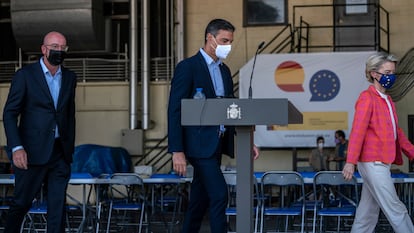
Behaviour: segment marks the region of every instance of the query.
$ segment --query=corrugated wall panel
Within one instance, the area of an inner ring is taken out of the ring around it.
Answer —
[[[71,51],[84,51],[101,50],[105,49],[105,22],[103,14],[103,1],[99,0],[62,0],[58,1],[54,0],[13,0],[11,3],[11,15],[13,32],[19,47],[21,47],[23,51],[28,53],[32,52],[39,53],[43,37],[48,31],[58,31],[63,33],[66,37]]]

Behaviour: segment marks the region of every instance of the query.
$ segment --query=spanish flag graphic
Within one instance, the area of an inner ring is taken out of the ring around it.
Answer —
[[[278,87],[282,90],[288,92],[304,92],[303,86],[302,86],[305,78],[305,74],[302,66],[298,63],[294,61],[286,61],[282,63],[276,68],[274,75],[275,82]]]

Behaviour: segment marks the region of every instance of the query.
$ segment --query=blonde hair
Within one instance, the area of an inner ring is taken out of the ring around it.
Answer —
[[[372,55],[367,59],[366,64],[366,71],[365,69],[366,77],[367,81],[373,83],[374,80],[370,73],[370,72],[374,71],[378,71],[383,64],[387,62],[392,62],[397,63],[398,61],[397,57],[396,56],[392,54],[388,54],[384,52],[379,52],[377,53]]]

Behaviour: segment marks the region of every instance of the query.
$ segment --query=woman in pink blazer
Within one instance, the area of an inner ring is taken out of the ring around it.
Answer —
[[[357,165],[363,181],[361,197],[351,232],[374,232],[377,223],[380,210],[381,209],[387,218],[393,229],[397,233],[414,232],[414,228],[405,204],[400,201],[395,189],[390,170],[392,164],[402,165],[402,152],[410,158],[410,160],[414,158],[414,148],[398,125],[398,120],[394,104],[390,96],[386,94],[386,90],[392,86],[396,78],[395,71],[397,60],[394,56],[379,52],[369,57],[366,63],[366,79],[373,84],[360,94],[355,106],[355,112],[347,153],[347,160],[342,172],[346,179],[351,179]]]

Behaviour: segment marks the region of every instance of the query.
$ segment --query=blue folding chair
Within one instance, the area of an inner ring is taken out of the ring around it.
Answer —
[[[122,228],[117,228],[116,231],[125,230],[129,226],[138,226],[138,232],[141,233],[144,225],[148,227],[148,218],[146,212],[146,205],[147,199],[143,181],[136,173],[116,173],[111,176],[110,195],[110,201],[108,213],[107,232],[110,232],[110,229],[112,220],[116,223],[117,226],[124,227]],[[119,213],[113,216],[117,218],[112,219],[113,210]],[[136,216],[138,216],[139,222],[134,221]]]
[[[336,231],[340,233],[341,221],[342,218],[354,219],[354,218],[359,199],[357,179],[353,176],[351,180],[345,180],[341,171],[322,171],[315,174],[313,182],[313,188],[315,195],[322,196],[322,203],[314,206],[313,227],[313,232],[316,232],[317,220],[319,218],[319,232],[325,232],[328,227],[324,222],[324,218],[329,217],[337,217]]]
[[[232,217],[236,217],[237,215],[236,197],[237,193],[236,194],[237,186],[237,173],[235,172],[224,172],[223,175],[225,179],[226,183],[228,187],[228,202],[227,207],[225,212],[227,217],[228,232],[237,232],[237,229],[233,230],[232,229],[230,218]],[[254,216],[254,233],[258,232],[259,215],[260,203],[261,198],[255,198],[256,202],[255,203],[253,208]],[[254,193],[255,197],[258,197],[259,193],[258,185],[256,177],[253,177],[254,191]]]
[[[35,199],[32,204],[32,206],[27,213],[24,218],[22,223],[20,232],[47,232],[47,205],[45,201],[41,199]]]
[[[305,191],[303,177],[298,172],[290,171],[269,171],[264,174],[261,180],[261,193],[269,199],[262,202],[261,215],[261,232],[264,232],[266,222],[269,221],[265,218],[278,217],[285,217],[284,225],[285,227],[284,231],[287,232],[290,226],[295,226],[294,222],[296,221],[296,226],[299,226],[300,232],[304,233],[305,211]],[[289,219],[292,219],[292,224],[289,223]]]
[[[182,217],[184,212],[182,209],[183,199],[185,195],[183,191],[185,182],[180,175],[173,174],[153,174],[150,178],[151,182],[147,183],[147,188],[151,188],[151,201],[152,213],[150,218],[151,224],[155,225],[158,224],[163,224],[167,228],[167,232],[174,232],[174,228],[179,226]]]

